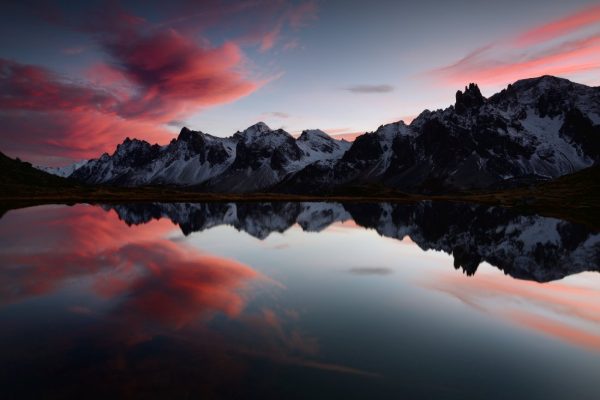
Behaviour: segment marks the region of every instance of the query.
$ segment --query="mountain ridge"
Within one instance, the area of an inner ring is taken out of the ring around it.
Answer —
[[[360,135],[352,143],[336,139],[319,130],[305,130],[297,139],[282,129],[271,129],[262,121],[224,139],[184,127],[177,138],[163,146],[128,138],[120,144],[112,155],[105,154],[77,168],[69,176],[84,183],[103,184],[130,187],[152,185],[178,186],[202,191],[225,192],[241,192],[274,191],[288,193],[323,193],[348,185],[378,184],[397,190],[429,193],[491,188],[528,178],[536,180],[553,179],[597,164],[600,159],[600,88],[587,86],[551,76],[519,80],[488,98],[484,97],[476,84],[471,84],[456,92],[454,104],[444,109],[425,110],[408,125],[401,121],[379,126],[377,130]]]

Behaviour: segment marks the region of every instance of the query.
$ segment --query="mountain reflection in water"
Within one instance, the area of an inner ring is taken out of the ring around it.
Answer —
[[[314,398],[511,398],[524,395],[531,399],[553,397],[598,398],[597,372],[600,367],[600,278],[596,273],[600,264],[600,235],[584,227],[551,218],[519,215],[505,209],[470,205],[425,202],[417,204],[255,203],[160,204],[46,206],[10,211],[0,219],[0,382],[3,398],[211,397]]]
[[[401,240],[407,236],[423,250],[439,250],[453,255],[455,268],[461,268],[468,275],[474,275],[481,262],[487,262],[515,278],[546,282],[584,271],[600,271],[600,233],[592,231],[584,226],[541,216],[522,216],[503,208],[464,204],[423,202],[415,204],[265,203],[206,203],[200,204],[164,203],[105,206],[106,209],[114,209],[122,220],[131,225],[146,223],[153,219],[168,218],[180,227],[185,235],[221,225],[229,225],[260,239],[264,239],[273,232],[284,232],[296,223],[305,231],[318,232],[337,222],[352,220],[360,227],[376,230],[380,235]]]

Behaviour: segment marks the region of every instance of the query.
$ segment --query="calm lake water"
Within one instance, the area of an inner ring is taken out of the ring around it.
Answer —
[[[202,398],[265,398],[600,399],[600,234],[585,227],[550,218],[517,215],[504,209],[470,205],[426,203],[410,205],[313,203],[166,204],[45,206],[9,211],[0,220],[0,398],[107,398],[130,397]]]

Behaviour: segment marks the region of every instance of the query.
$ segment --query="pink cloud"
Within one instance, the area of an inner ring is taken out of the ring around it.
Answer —
[[[267,51],[274,47],[275,43],[277,40],[281,30],[281,28],[279,27],[267,33],[263,36],[259,50],[263,52]]]
[[[265,11],[265,15],[259,18],[266,21],[275,21],[264,24],[259,24],[251,30],[250,34],[243,38],[243,41],[259,41],[259,51],[265,52],[273,48],[284,34],[285,28],[289,26],[293,30],[297,30],[308,25],[309,22],[317,18],[317,5],[313,0],[295,5],[290,4],[287,2],[273,2]],[[286,40],[282,49],[287,50],[298,46],[298,40]],[[264,29],[266,25],[269,29]]]
[[[437,75],[450,83],[456,84],[468,81],[476,81],[483,84],[505,83],[526,77],[533,77],[547,74],[564,75],[598,69],[600,65],[600,36],[592,36],[592,37],[561,44],[520,59],[515,55],[510,62],[500,62],[494,61],[491,52],[485,53],[478,53],[452,66],[435,71]]]
[[[98,63],[87,72],[90,81],[72,81],[42,67],[23,64],[7,60],[0,60],[0,112],[4,111],[1,142],[3,150],[13,155],[33,157],[43,162],[44,156],[59,156],[75,158],[98,156],[101,151],[109,151],[126,136],[142,138],[151,141],[166,142],[173,136],[160,126],[204,108],[233,101],[256,91],[264,82],[248,79],[244,70],[244,57],[238,45],[229,42],[217,47],[202,46],[171,29],[149,33],[134,31],[128,25],[126,33],[102,37],[102,43],[112,59],[112,64]]]
[[[77,79],[69,79],[41,66],[28,65],[8,60],[0,60],[0,112],[4,123],[0,130],[0,145],[3,151],[37,163],[48,164],[53,160],[78,159],[98,156],[102,151],[110,151],[127,136],[165,144],[173,136],[164,126],[175,120],[184,120],[190,115],[206,108],[235,101],[252,93],[280,75],[265,77],[251,76],[246,58],[241,48],[241,43],[258,45],[261,52],[274,48],[285,26],[299,29],[316,16],[316,5],[312,2],[295,5],[285,1],[268,1],[220,8],[216,11],[207,5],[190,5],[185,17],[175,17],[164,23],[151,23],[116,6],[104,7],[96,13],[69,21],[59,12],[53,14],[51,21],[89,36],[108,58],[97,61]],[[214,46],[200,36],[193,22],[199,18],[210,25],[231,23],[225,15],[241,16],[249,13],[257,18],[243,18],[253,22],[251,27],[239,27],[257,38],[255,42],[230,41]],[[65,50],[71,54],[79,50],[74,48]]]
[[[481,84],[495,85],[506,84],[519,79],[544,75],[570,75],[593,71],[600,69],[600,32],[584,35],[582,29],[595,22],[600,20],[600,7],[596,6],[523,32],[516,37],[485,45],[475,50],[453,64],[433,70],[429,74],[451,85],[464,84],[468,82],[477,82]],[[570,37],[574,33],[578,33],[578,37]]]
[[[572,32],[576,31],[600,21],[600,5],[595,5],[581,10],[567,16],[531,29],[518,35],[514,42],[517,45],[523,47],[553,39]]]
[[[110,93],[101,89],[71,82],[44,68],[20,63],[0,58],[0,110],[12,110],[16,109],[44,111],[61,110],[80,110],[88,108],[93,108],[108,111],[115,107],[118,102]]]
[[[22,111],[0,114],[3,122],[0,128],[0,147],[3,151],[12,156],[18,156],[37,164],[45,165],[64,164],[65,160],[94,158],[105,152],[112,153],[117,145],[126,137],[135,137],[142,138],[152,143],[167,143],[173,138],[173,134],[166,128],[151,121],[132,119],[127,120],[113,113],[106,113],[90,110],[84,110],[78,111],[69,110],[65,111],[40,112]]]
[[[107,42],[106,47],[116,62],[117,68],[136,88],[135,94],[121,105],[120,113],[126,117],[141,117],[156,119],[162,122],[180,117],[191,109],[225,103],[247,95],[259,88],[262,82],[249,81],[239,69],[243,70],[243,57],[239,46],[230,42],[216,48],[203,48],[172,29],[147,36],[128,37],[122,40]]]
[[[290,9],[287,15],[287,17],[292,28],[298,29],[305,26],[309,21],[317,19],[317,15],[318,7],[315,1],[307,1],[296,6]]]

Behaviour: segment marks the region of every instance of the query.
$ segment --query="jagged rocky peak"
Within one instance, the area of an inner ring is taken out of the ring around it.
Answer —
[[[149,149],[153,146],[145,140],[133,139],[126,137],[122,143],[117,145],[116,149],[113,155],[125,155],[130,152]],[[156,146],[158,145],[153,145]]]
[[[239,134],[244,137],[251,138],[267,133],[272,132],[271,128],[265,123],[261,121],[260,121],[255,124],[250,126],[247,128],[242,132],[240,133],[238,130],[238,134]]]
[[[477,84],[471,82],[467,87],[466,85],[464,92],[458,90],[456,93],[456,99],[455,108],[458,113],[462,114],[471,109],[476,109],[480,107],[484,104],[486,100],[483,96]]]
[[[244,132],[254,131],[261,132],[267,132],[271,130],[269,126],[265,123],[261,121],[260,121],[247,128]]]
[[[350,162],[373,161],[383,161],[382,165],[387,163],[389,152],[391,149],[394,141],[397,137],[410,135],[411,129],[402,121],[379,126],[375,132],[368,132],[356,138],[349,149],[344,155],[342,160]]]
[[[547,103],[551,102],[558,106],[562,107],[572,97],[583,92],[594,89],[570,81],[566,79],[547,75],[539,77],[519,80],[514,83],[510,84],[504,89],[490,98],[490,102],[499,105],[507,104],[507,102],[518,103],[522,106],[532,105],[536,105],[540,100]]]
[[[190,130],[189,128],[185,127],[183,127],[180,132],[177,138],[178,141],[189,141],[193,138],[199,136],[203,136],[204,134],[203,132],[199,131]]]
[[[177,138],[172,140],[169,147],[173,149],[186,149],[193,154],[203,154],[207,145],[207,135],[200,131],[195,131],[191,130],[186,127],[183,127],[180,132]],[[204,157],[200,157],[202,158],[202,162],[204,161]],[[186,159],[185,155],[181,155]]]
[[[512,84],[507,85],[511,88],[518,90],[526,90],[534,87],[543,90],[555,88],[567,88],[579,85],[566,79],[557,77],[549,75],[544,75],[539,77],[533,78],[523,79],[519,80]]]
[[[430,109],[425,109],[418,115],[413,120],[410,124],[410,128],[417,129],[421,128],[425,122],[429,121],[434,113]]]
[[[273,130],[263,122],[259,122],[240,132],[238,131],[234,136],[239,142],[249,146],[264,146],[268,147],[277,146],[287,142],[293,141],[293,137],[289,133],[282,129]]]
[[[524,115],[525,110],[530,109],[542,118],[548,117],[555,118],[562,115],[576,107],[594,120],[597,126],[600,115],[600,89],[572,82],[566,79],[546,75],[540,77],[520,80],[512,84],[489,99],[490,103],[503,110],[523,110],[520,115]]]
[[[296,143],[305,153],[307,163],[337,159],[351,146],[351,143],[343,140],[338,140],[333,138],[326,133],[317,129],[303,131],[296,141]]]
[[[404,123],[405,122],[401,120],[399,121],[379,126],[375,133],[378,135],[383,137],[387,139],[392,139],[398,135],[409,135],[411,132],[409,126]]]
[[[122,143],[117,146],[133,146],[145,144],[150,144],[144,140],[136,139],[137,138],[132,139],[128,137],[126,137]]]
[[[310,130],[304,130],[298,138],[299,141],[324,140],[336,140],[323,131],[318,129],[312,129]]]

